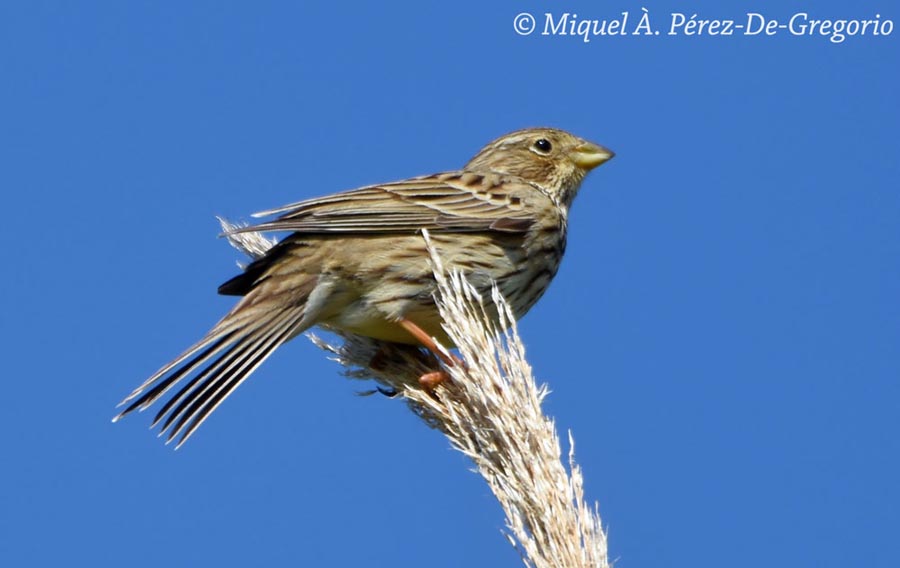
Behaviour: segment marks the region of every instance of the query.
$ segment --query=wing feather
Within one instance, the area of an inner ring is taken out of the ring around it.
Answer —
[[[536,200],[549,199],[540,188],[521,179],[469,172],[448,172],[430,176],[372,186],[304,201],[256,214],[255,217],[277,215],[275,219],[239,229],[235,232],[266,231],[291,231],[310,234],[321,233],[410,233],[425,228],[433,232],[526,232],[534,223],[533,207],[527,207]]]

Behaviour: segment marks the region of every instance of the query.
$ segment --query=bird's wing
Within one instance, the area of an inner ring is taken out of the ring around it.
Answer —
[[[459,171],[439,174],[372,186],[291,204],[284,207],[260,213],[253,216],[280,215],[273,220],[242,228],[238,232],[261,231],[292,231],[309,234],[322,233],[365,234],[414,232],[424,228],[434,232],[482,232],[486,231],[527,232],[536,220],[529,202],[547,198],[539,188],[520,179],[488,174]]]

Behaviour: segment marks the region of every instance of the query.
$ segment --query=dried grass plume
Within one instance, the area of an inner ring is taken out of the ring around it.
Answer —
[[[348,377],[375,380],[381,391],[403,397],[413,412],[447,436],[453,447],[467,455],[487,482],[505,512],[509,540],[520,553],[525,565],[537,568],[608,568],[607,541],[596,506],[589,506],[584,499],[582,472],[574,460],[574,442],[569,434],[568,470],[562,458],[561,444],[552,420],[542,414],[541,403],[548,392],[545,385],[537,386],[509,306],[495,288],[489,301],[481,297],[459,272],[446,271],[424,231],[438,287],[437,302],[447,335],[455,342],[466,366],[443,367],[453,379],[429,393],[418,384],[418,377],[443,365],[436,358],[417,348],[382,342],[341,332],[344,343],[337,347],[312,334],[312,342],[332,354],[334,359],[346,367]],[[231,233],[236,226],[221,218],[220,222],[231,244],[254,259],[275,244],[258,233]],[[491,324],[487,309],[499,311],[500,325]]]

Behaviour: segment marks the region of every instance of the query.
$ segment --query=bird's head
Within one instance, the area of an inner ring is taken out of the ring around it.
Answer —
[[[497,173],[519,177],[540,187],[560,205],[568,207],[576,194],[581,182],[589,171],[609,160],[614,156],[613,152],[599,145],[587,141],[562,130],[550,128],[529,128],[507,134],[487,144],[463,169],[470,171]]]

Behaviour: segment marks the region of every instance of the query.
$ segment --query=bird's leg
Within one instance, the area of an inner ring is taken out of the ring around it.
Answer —
[[[427,349],[433,353],[448,366],[463,366],[463,361],[454,355],[446,353],[439,349],[436,343],[430,335],[417,325],[408,319],[401,318],[398,323]],[[450,379],[449,375],[446,371],[440,370],[423,374],[419,379],[419,384],[429,390],[432,390],[442,383]]]
[[[416,324],[407,319],[403,318],[398,323],[427,349],[433,353],[447,365],[450,366],[461,363],[457,358],[447,354],[438,348],[437,344],[431,336]]]

